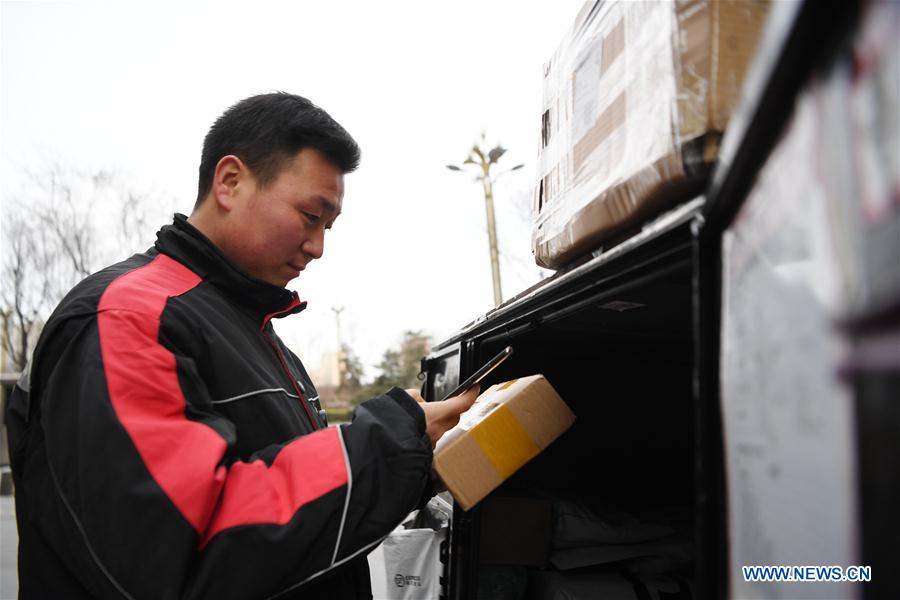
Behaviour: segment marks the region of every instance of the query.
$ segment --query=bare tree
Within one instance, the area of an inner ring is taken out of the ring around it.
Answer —
[[[13,201],[4,202],[2,280],[0,289],[0,316],[2,320],[0,343],[13,368],[22,369],[26,363],[43,323],[67,291],[83,278],[116,258],[124,248],[132,250],[147,246],[152,212],[160,212],[160,203],[152,203],[149,195],[128,189],[122,177],[111,171],[85,172],[55,164],[27,177],[28,185]]]
[[[2,308],[0,312],[2,319],[2,341],[3,350],[14,367],[19,368],[27,361],[29,340],[41,310],[42,291],[31,282],[30,274],[35,272],[31,257],[35,256],[35,240],[31,238],[19,220],[6,218],[3,223],[4,252],[2,296]]]

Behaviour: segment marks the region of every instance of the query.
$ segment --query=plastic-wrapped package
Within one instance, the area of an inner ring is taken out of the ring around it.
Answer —
[[[586,6],[544,70],[541,143],[534,209],[533,249],[537,264],[555,269],[597,246],[612,234],[680,198],[716,158],[720,135],[737,100],[742,80],[768,9],[768,2],[682,0],[675,2],[597,2]]]
[[[569,570],[615,563],[623,570],[643,574],[666,574],[689,570],[693,557],[694,548],[689,535],[675,527],[671,516],[679,515],[683,524],[685,512],[672,507],[668,519],[656,520],[646,520],[630,514],[615,510],[604,510],[597,513],[581,501],[560,499],[554,502],[554,521],[551,562],[559,570]]]
[[[554,504],[554,548],[565,548],[591,546],[631,544],[656,540],[674,533],[674,528],[663,524],[643,521],[632,515],[618,511],[608,511],[603,514],[598,514],[583,503],[576,500],[559,499]]]

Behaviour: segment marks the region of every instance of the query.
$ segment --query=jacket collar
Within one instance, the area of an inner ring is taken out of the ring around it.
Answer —
[[[248,308],[260,318],[264,326],[272,317],[281,317],[301,311],[306,307],[306,302],[301,301],[296,293],[248,275],[227,258],[209,239],[187,221],[187,216],[176,213],[173,224],[162,227],[157,234],[156,250],[180,262],[203,279],[218,288],[221,293]]]

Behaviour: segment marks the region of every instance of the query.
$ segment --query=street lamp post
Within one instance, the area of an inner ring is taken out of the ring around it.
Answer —
[[[491,169],[507,150],[498,144],[486,154],[483,149],[485,145],[485,133],[481,134],[481,144],[475,143],[468,156],[463,162],[464,165],[475,165],[480,171],[475,180],[482,183],[485,202],[489,247],[492,275],[494,302],[497,307],[502,301],[502,293],[496,227],[496,222],[493,199],[493,183],[502,174],[522,168],[525,165],[519,164],[508,170],[492,176]],[[460,172],[463,169],[455,165],[449,164],[445,166],[450,170]]]
[[[344,309],[344,306],[333,306],[332,309],[335,315],[336,325],[337,349],[337,371],[338,387],[342,387],[344,380],[345,361],[341,331],[340,316]]]

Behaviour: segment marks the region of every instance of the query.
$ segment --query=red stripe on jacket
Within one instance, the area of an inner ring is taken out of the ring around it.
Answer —
[[[97,309],[101,351],[110,399],[115,413],[130,437],[152,477],[200,536],[202,545],[218,532],[230,527],[263,523],[284,524],[306,503],[347,483],[346,465],[337,430],[331,428],[298,438],[284,447],[269,468],[261,461],[234,463],[229,469],[221,465],[227,446],[225,440],[209,426],[185,418],[186,401],[178,381],[175,355],[159,343],[160,318],[169,298],[182,295],[195,287],[203,280],[185,266],[165,255],[159,255],[148,264],[119,277],[104,291]]]
[[[211,538],[224,529],[254,523],[286,524],[293,516],[299,507],[347,483],[346,466],[337,429],[332,427],[296,439],[281,450],[269,468],[260,460],[249,463],[236,463],[231,466],[221,500],[221,506],[214,516],[201,545],[205,545]]]

